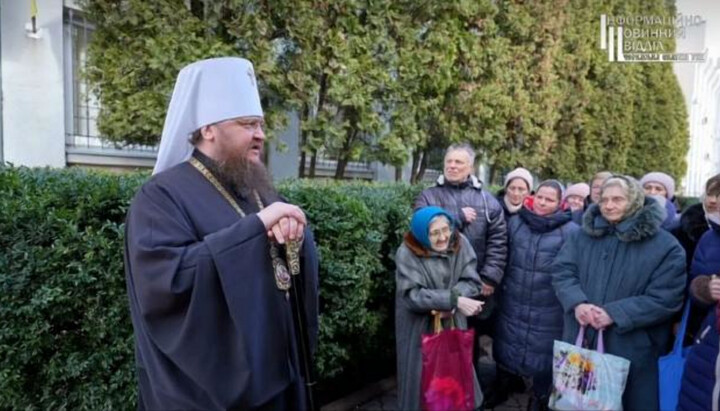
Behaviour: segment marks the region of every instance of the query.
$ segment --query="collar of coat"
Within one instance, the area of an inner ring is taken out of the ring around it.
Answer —
[[[524,206],[519,210],[518,214],[520,218],[533,232],[540,233],[546,233],[554,230],[564,225],[572,220],[572,214],[570,210],[563,210],[559,209],[549,215],[543,216],[538,215],[525,206]]]
[[[583,217],[583,229],[590,237],[602,237],[606,235],[616,235],[620,241],[627,242],[639,241],[654,235],[660,230],[661,225],[666,217],[666,210],[656,200],[651,197],[646,197],[642,208],[633,215],[615,225],[610,224],[601,214],[599,206],[595,204],[590,205]]]
[[[718,233],[720,233],[720,224],[715,221],[708,218],[707,221],[709,228],[714,231]]]
[[[458,184],[454,183],[446,182],[444,177],[445,176],[441,174],[436,180],[436,184],[439,186],[457,187],[460,188],[471,187],[477,190],[482,190],[483,184],[476,176],[472,175],[465,181]]]
[[[415,238],[410,232],[406,232],[404,236],[404,243],[416,256],[424,258],[435,256],[443,255],[443,253],[439,253],[432,250],[426,248],[419,242]],[[451,252],[456,253],[460,250],[459,232],[456,230],[454,230],[452,240],[450,247]]]

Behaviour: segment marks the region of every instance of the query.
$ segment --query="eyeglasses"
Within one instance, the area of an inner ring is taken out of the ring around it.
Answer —
[[[435,230],[429,232],[429,237],[432,238],[438,238],[440,235],[449,236],[451,232],[450,228],[446,226],[441,229]]]
[[[263,129],[265,125],[264,119],[248,119],[246,120],[236,120],[236,123],[244,129],[249,132],[255,132],[259,131]]]

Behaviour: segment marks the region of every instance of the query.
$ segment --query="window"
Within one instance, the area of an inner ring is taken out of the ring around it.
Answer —
[[[118,147],[113,143],[103,139],[97,127],[97,120],[100,109],[100,103],[94,95],[89,92],[89,85],[81,74],[87,62],[87,51],[94,27],[84,16],[81,11],[65,7],[64,12],[65,93],[66,99],[65,106],[66,146],[69,151],[76,149],[92,149],[110,152],[121,151],[128,155],[135,153],[153,153],[157,151],[157,146],[146,146],[134,145],[123,147]]]

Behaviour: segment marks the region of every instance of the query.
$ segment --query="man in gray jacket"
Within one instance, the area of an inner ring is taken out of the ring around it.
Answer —
[[[481,181],[472,174],[475,156],[473,149],[467,144],[452,144],[446,151],[444,162],[444,173],[438,178],[435,186],[423,190],[415,201],[414,209],[432,205],[441,207],[450,212],[459,224],[462,232],[470,241],[477,256],[477,270],[483,282],[482,296],[491,297],[503,277],[507,256],[507,231],[502,209],[493,195],[483,190]],[[490,308],[486,304],[485,309]]]
[[[492,320],[490,316],[493,310],[495,289],[501,282],[505,269],[507,257],[507,230],[502,208],[493,195],[483,190],[482,183],[472,174],[475,156],[474,150],[467,144],[452,144],[446,151],[444,162],[444,172],[438,179],[435,186],[423,190],[414,203],[414,209],[432,205],[442,207],[453,215],[460,227],[461,232],[468,238],[477,256],[477,270],[483,283],[480,299],[486,302],[478,321],[472,320],[468,323],[476,329],[476,337],[492,334]],[[477,364],[478,353],[477,342],[473,361]]]

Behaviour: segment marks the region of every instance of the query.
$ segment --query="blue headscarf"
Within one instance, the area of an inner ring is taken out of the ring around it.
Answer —
[[[411,232],[414,238],[424,246],[429,249],[431,248],[429,237],[429,227],[432,220],[439,215],[445,216],[449,222],[452,231],[454,228],[454,220],[451,214],[441,207],[433,206],[428,206],[416,210],[413,215],[411,221]]]

